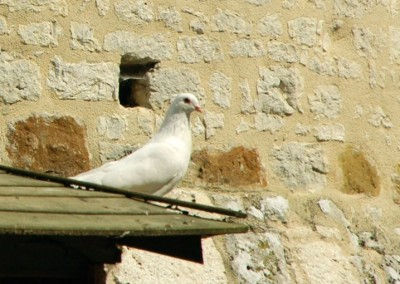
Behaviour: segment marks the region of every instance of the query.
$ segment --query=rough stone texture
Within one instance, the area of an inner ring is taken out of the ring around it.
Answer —
[[[296,135],[305,136],[310,132],[310,127],[302,124],[301,123],[297,123],[295,129],[295,133]]]
[[[127,127],[127,122],[125,118],[121,116],[117,115],[112,115],[114,116],[103,116],[99,117],[97,125],[97,130],[100,136],[105,136],[110,139],[115,140],[122,138],[122,136]]]
[[[168,42],[162,34],[157,34],[146,36],[142,35],[138,35],[134,33],[126,31],[117,31],[105,35],[104,40],[104,50],[109,51],[117,52],[121,54],[128,54],[132,57],[138,60],[148,60],[156,61],[167,60],[171,58],[173,53],[172,49],[172,45]]]
[[[191,126],[191,130],[194,136],[198,136],[203,135],[204,137],[205,132],[205,128],[204,124],[200,118],[198,117],[197,116]]]
[[[366,156],[363,152],[358,149],[349,146],[341,153],[340,158],[341,166],[343,173],[343,186],[342,191],[349,194],[363,193],[370,196],[378,196],[380,192],[380,179],[378,174],[377,169]]]
[[[175,283],[216,283],[221,284],[227,282],[223,260],[217,250],[211,238],[207,238],[202,240],[204,264],[197,263],[138,249],[123,248],[122,259],[121,263],[110,268],[107,274],[107,283],[155,283],[159,283],[166,279]]]
[[[183,32],[182,23],[182,18],[179,12],[173,7],[169,7],[167,8],[160,8],[159,11],[159,18],[164,22],[165,26],[169,28],[178,32]]]
[[[334,3],[334,9],[335,13],[339,16],[354,18],[361,18],[366,12],[375,2],[370,0],[364,1],[354,1],[338,0],[334,0],[333,5]]]
[[[205,36],[202,35],[198,36],[192,36],[194,37],[187,36],[181,37],[177,42],[177,48],[180,61],[184,63],[193,63],[204,62],[219,61],[223,59],[222,49],[219,43],[215,41],[211,40]]]
[[[338,72],[337,61],[333,58],[329,57],[328,58],[326,54],[316,52],[316,53],[309,56],[305,58],[301,58],[301,63],[307,67],[307,68],[316,73],[320,75],[322,75],[337,76]]]
[[[259,22],[257,26],[257,29],[260,35],[270,37],[271,39],[275,39],[282,35],[283,31],[283,27],[278,15],[276,14],[271,14],[273,15],[268,15],[262,18]]]
[[[48,172],[64,176],[71,176],[83,171],[89,170],[89,154],[86,145],[86,132],[84,127],[75,121],[75,119],[69,116],[65,116],[33,115],[24,120],[19,120],[9,124],[7,136],[8,142],[6,149],[13,166],[43,172]]]
[[[355,79],[360,78],[362,75],[362,70],[361,66],[357,63],[355,62],[342,57],[339,57],[337,61],[338,71],[338,75],[341,77],[348,79],[348,78]]]
[[[88,25],[84,23],[71,22],[71,41],[70,45],[72,49],[77,49],[91,51],[98,51],[101,49],[98,41],[94,36],[94,32],[92,28]]]
[[[240,91],[242,96],[241,99],[241,112],[245,114],[252,113],[256,112],[255,111],[253,100],[250,93],[250,87],[247,79],[245,79],[239,86]]]
[[[285,257],[285,251],[278,234],[266,232],[268,233],[251,233],[232,235],[227,235],[226,248],[228,253],[232,259],[230,263],[232,268],[239,279],[241,283],[291,283],[291,278],[288,269]]]
[[[119,19],[129,22],[133,24],[140,25],[152,21],[154,18],[154,14],[151,2],[144,0],[123,0],[115,3],[115,11]]]
[[[319,141],[337,141],[344,142],[345,136],[345,129],[343,125],[341,124],[336,124],[328,125],[324,124],[317,127],[316,126],[316,131],[315,136],[318,142]]]
[[[377,56],[377,50],[380,46],[376,36],[369,28],[357,27],[352,30],[354,39],[354,45],[361,56],[365,56],[367,58],[376,58]]]
[[[97,0],[95,1],[98,11],[99,15],[101,16],[105,16],[108,12],[110,8],[110,0]]]
[[[0,5],[6,5],[11,12],[17,12],[21,11],[26,12],[34,12],[38,13],[48,9],[52,11],[57,15],[68,16],[68,6],[66,0],[43,0],[39,1],[35,0],[17,1],[13,0],[0,0]]]
[[[236,128],[236,133],[238,134],[244,132],[248,132],[246,131],[250,130],[251,126],[247,122],[242,119],[241,120],[237,127]]]
[[[231,95],[232,89],[231,85],[232,83],[232,79],[228,77],[224,74],[220,72],[216,72],[211,75],[209,82],[209,86],[211,91],[213,95],[213,102],[223,108],[229,108],[230,106]]]
[[[251,25],[242,18],[241,16],[234,12],[229,10],[225,10],[217,9],[217,13],[211,17],[212,23],[211,27],[212,31],[219,32],[229,32],[237,34],[246,34],[250,33],[251,29]]]
[[[22,39],[25,44],[36,45],[47,47],[52,46],[58,46],[58,38],[62,33],[62,28],[55,22],[42,22],[40,23],[34,23],[27,25],[20,25],[18,32]]]
[[[315,45],[317,40],[317,20],[314,18],[301,17],[290,21],[288,21],[288,29],[289,35],[293,38],[296,43],[305,45],[311,47]]]
[[[220,185],[224,184],[231,186],[248,186],[252,185],[263,186],[267,184],[264,171],[260,161],[258,152],[253,149],[249,149],[239,146],[225,152],[218,150],[204,149],[200,151],[197,151],[192,154],[192,160],[196,166],[196,170],[200,179],[209,184]]]
[[[0,35],[8,34],[10,33],[10,29],[8,28],[6,19],[2,16],[0,16]]]
[[[100,159],[102,163],[103,164],[107,162],[114,161],[122,158],[130,154],[139,148],[140,147],[132,145],[124,144],[116,144],[115,142],[109,143],[111,142],[99,142],[99,151]]]
[[[253,4],[257,6],[260,6],[271,3],[271,0],[247,0],[245,1],[251,4]]]
[[[265,52],[264,49],[263,44],[259,41],[257,40],[241,39],[232,43],[230,47],[230,55],[233,57],[259,57],[263,56]]]
[[[314,91],[314,95],[309,95],[308,99],[310,106],[310,111],[315,114],[317,118],[323,117],[330,118],[336,118],[340,114],[342,101],[340,92],[337,86],[333,85],[319,85]]]
[[[208,26],[209,22],[209,20],[207,16],[206,17],[204,13],[198,11],[194,11],[193,9],[186,7],[182,11],[193,16],[195,16],[195,19],[192,19],[189,24],[190,29],[197,33],[198,34],[204,34]]]
[[[267,51],[270,58],[276,61],[283,62],[293,63],[298,61],[299,59],[297,52],[297,50],[295,46],[291,44],[287,44],[280,42],[273,41],[275,42],[270,42],[267,47]]]
[[[268,219],[276,221],[276,220],[284,222],[287,222],[287,216],[289,208],[289,203],[287,199],[286,199],[281,196],[278,196],[274,197],[268,197],[260,201],[260,209],[263,213]]]
[[[386,273],[386,281],[389,283],[393,283],[397,284],[400,280],[400,255],[385,255],[383,265],[384,270]]]
[[[74,100],[76,99],[90,101],[100,101],[104,100],[109,101],[115,100],[118,96],[118,88],[119,68],[117,64],[109,62],[110,63],[88,63],[84,62],[80,63],[72,63],[64,62],[60,57],[56,56],[52,61],[52,65],[50,69],[47,81],[48,86],[57,94],[60,99],[67,99]]]
[[[170,99],[177,94],[187,92],[192,93],[202,100],[204,96],[204,91],[200,84],[200,78],[198,73],[188,68],[161,68],[147,74],[149,83],[150,92],[150,96],[149,100],[150,104],[153,108],[159,108],[163,107],[164,103]]]
[[[277,114],[281,116],[294,114],[295,110],[301,111],[299,103],[299,98],[302,94],[303,88],[303,80],[296,68],[275,67],[265,68],[260,68],[259,72],[260,74],[260,78],[257,82],[257,90],[259,97],[258,101],[256,104],[260,111],[269,114]]]
[[[368,120],[369,123],[375,127],[380,128],[378,127],[382,127],[388,129],[393,127],[393,125],[390,118],[383,110],[380,106],[376,106],[371,116]]]
[[[390,46],[389,50],[390,54],[390,58],[393,63],[400,63],[400,28],[391,26],[389,28],[389,38]]]
[[[210,138],[216,134],[216,129],[218,129],[223,128],[224,124],[224,114],[220,113],[216,113],[208,111],[206,111],[204,115],[204,119],[205,129],[206,139]]]
[[[322,212],[324,213],[333,219],[337,222],[343,225],[344,227],[349,228],[351,224],[345,216],[342,210],[337,207],[331,200],[323,199],[318,201],[318,204]]]
[[[153,111],[147,108],[141,107],[135,107],[135,111],[136,111],[135,115],[137,119],[137,124],[138,126],[142,131],[145,135],[150,136],[154,133],[156,125],[156,118]]]
[[[291,142],[283,145],[283,146],[274,148],[272,155],[275,159],[275,163],[274,168],[275,172],[287,186],[293,189],[300,188],[308,189],[312,190],[316,189],[320,189],[325,185],[326,179],[325,175],[328,171],[327,163],[323,152],[318,145],[303,143]]]
[[[12,104],[24,100],[37,101],[42,91],[40,68],[33,61],[22,59],[16,59],[4,52],[0,52],[0,97],[3,103],[8,104]]]
[[[284,121],[281,117],[257,112],[254,118],[254,125],[257,131],[269,131],[271,134],[279,130],[283,127],[284,123]]]

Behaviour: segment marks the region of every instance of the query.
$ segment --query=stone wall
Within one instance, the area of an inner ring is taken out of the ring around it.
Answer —
[[[126,155],[147,141],[158,127],[171,96],[186,91],[197,94],[207,112],[192,117],[194,152],[190,170],[180,189],[174,190],[170,196],[247,211],[252,230],[247,234],[216,237],[205,241],[205,262],[203,266],[126,248],[122,264],[108,268],[108,283],[134,283],[160,279],[199,283],[395,283],[400,282],[400,166],[399,119],[400,38],[399,5],[396,1],[292,0],[199,0],[195,1],[95,0],[0,0],[0,117],[1,163],[68,176]]]

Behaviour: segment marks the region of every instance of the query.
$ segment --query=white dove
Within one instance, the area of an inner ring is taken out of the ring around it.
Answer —
[[[129,191],[139,192],[157,195],[163,195],[170,191],[184,176],[188,167],[191,154],[192,146],[190,124],[190,115],[194,110],[202,112],[198,99],[192,94],[188,93],[178,94],[173,101],[167,112],[159,130],[151,140],[141,148],[129,155],[119,160],[107,163],[99,167],[72,177],[72,179],[120,188]]]

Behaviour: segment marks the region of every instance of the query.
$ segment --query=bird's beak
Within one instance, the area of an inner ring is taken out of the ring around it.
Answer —
[[[203,112],[203,111],[200,106],[195,106],[195,110],[201,113]]]

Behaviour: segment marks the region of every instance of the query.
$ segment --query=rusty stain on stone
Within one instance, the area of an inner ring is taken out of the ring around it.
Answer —
[[[71,176],[90,169],[89,160],[89,155],[85,141],[86,133],[85,129],[76,122],[75,119],[69,116],[57,117],[49,117],[31,116],[25,120],[17,121],[9,129],[7,137],[9,142],[6,149],[12,162],[13,166],[31,170],[65,176]]]
[[[264,171],[257,151],[254,149],[248,149],[242,146],[237,146],[226,152],[219,150],[211,150],[205,149],[192,153],[192,161],[195,163],[198,177],[207,183],[216,184],[226,184],[232,186],[244,186],[251,185],[266,186],[267,184]]]
[[[350,194],[363,193],[369,196],[378,196],[380,192],[380,179],[376,167],[371,164],[366,157],[364,153],[357,149],[349,145],[345,150],[340,156],[341,168],[342,166],[344,182],[343,183],[343,192]]]

